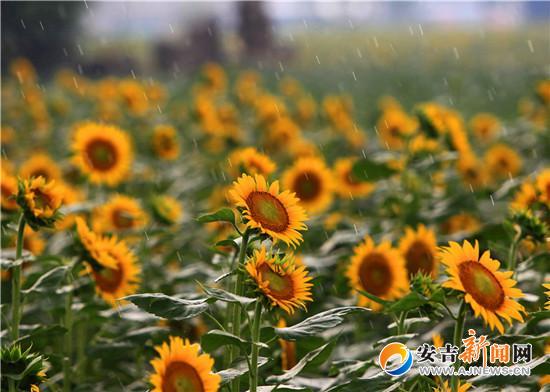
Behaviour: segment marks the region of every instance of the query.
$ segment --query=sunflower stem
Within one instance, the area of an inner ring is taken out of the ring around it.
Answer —
[[[240,246],[238,262],[236,269],[236,280],[233,292],[238,295],[242,295],[244,290],[243,284],[244,280],[243,275],[240,269],[244,264],[250,232],[247,228],[242,237],[241,248]],[[241,323],[241,307],[238,303],[233,308],[232,316],[231,333],[236,336],[240,337]],[[239,353],[239,348],[232,346],[229,347],[228,365],[230,366]],[[240,382],[238,378],[232,381],[232,390],[235,392],[239,392]]]
[[[18,225],[15,262],[18,263],[12,270],[12,312],[11,335],[12,341],[16,341],[19,337],[19,325],[21,317],[21,292],[22,254],[24,238],[24,232],[26,223],[24,215],[22,212]]]
[[[464,299],[463,299],[460,306],[458,313],[453,336],[453,343],[455,347],[460,347],[460,343],[463,335],[464,326],[466,313],[466,303]],[[458,385],[459,381],[457,376],[453,375],[451,379],[451,387],[453,392],[458,392]],[[457,368],[459,363],[457,360],[455,363],[455,371]]]
[[[259,347],[260,339],[260,332],[262,312],[262,303],[258,300],[256,303],[253,322],[252,335],[252,340],[251,361],[251,365],[249,369],[249,388],[250,392],[256,392],[258,383],[258,373],[259,375],[258,366]]]
[[[71,370],[72,344],[72,337],[73,318],[72,311],[73,295],[73,291],[70,289],[66,296],[65,301],[65,313],[64,326],[67,331],[65,335],[65,340],[64,344],[65,354],[64,354],[62,367],[63,369],[63,392],[69,392],[71,389],[71,381],[72,377]],[[69,270],[68,277],[68,283],[72,284],[71,274]]]
[[[15,384],[15,380],[8,378],[8,380],[9,392],[17,392],[16,386]]]
[[[406,311],[402,312],[401,311],[397,324],[397,334],[398,336],[402,335],[406,333],[405,324],[406,319],[408,312],[404,312]]]
[[[521,231],[518,231],[513,240],[510,246],[508,258],[508,270],[513,272],[513,276],[515,277],[516,273],[517,253],[519,240],[521,237]]]

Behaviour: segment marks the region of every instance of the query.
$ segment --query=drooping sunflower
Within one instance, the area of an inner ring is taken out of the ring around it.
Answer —
[[[536,187],[538,192],[541,192],[539,197],[541,201],[545,203],[550,204],[550,169],[545,169],[536,177]]]
[[[163,223],[168,224],[173,224],[178,222],[181,220],[183,213],[181,205],[179,201],[173,197],[166,195],[158,195],[152,198],[152,205],[155,216]]]
[[[153,392],[201,391],[202,392],[217,392],[219,388],[222,376],[212,373],[214,362],[213,358],[206,354],[200,354],[200,346],[197,344],[190,344],[189,340],[184,340],[179,337],[170,336],[168,345],[165,341],[162,345],[154,347],[160,357],[154,359],[150,362],[155,371],[150,377],[149,381],[154,387]]]
[[[61,170],[53,159],[48,155],[43,153],[39,153],[32,156],[21,165],[19,173],[21,178],[28,179],[42,176],[48,181],[54,180],[58,181],[61,180],[62,176]]]
[[[522,163],[521,159],[517,152],[505,144],[497,144],[488,149],[485,155],[485,161],[490,171],[495,177],[506,178],[510,176],[515,176],[520,171]]]
[[[308,230],[304,222],[307,218],[305,211],[299,204],[299,199],[290,191],[279,192],[279,181],[268,184],[263,176],[257,175],[253,177],[244,174],[233,183],[233,187],[229,191],[229,196],[236,206],[243,209],[243,215],[246,225],[250,228],[257,229],[270,236],[275,240],[280,240],[294,247],[302,241],[302,236],[299,231]]]
[[[304,207],[309,213],[318,213],[323,211],[329,207],[333,199],[334,181],[332,174],[330,170],[322,159],[314,157],[301,158],[296,161],[293,166],[285,171],[282,176],[282,181],[284,188],[294,192],[300,200],[300,205]]]
[[[152,142],[153,151],[155,155],[162,159],[167,160],[172,160],[177,159],[180,153],[180,147],[177,133],[175,128],[169,125],[158,125],[154,128]]]
[[[449,278],[442,286],[464,292],[464,299],[472,308],[476,317],[481,316],[491,329],[497,328],[503,334],[504,329],[499,317],[501,317],[512,324],[512,319],[523,322],[522,312],[525,312],[524,307],[513,299],[524,296],[521,290],[514,287],[517,283],[511,278],[513,271],[499,272],[500,262],[491,258],[489,251],[485,251],[480,258],[478,242],[473,247],[468,241],[464,241],[462,246],[455,242],[449,242],[449,246],[441,248],[438,255],[442,263],[446,265]]]
[[[0,178],[0,188],[1,206],[2,210],[12,211],[17,209],[17,204],[16,197],[18,189],[17,179],[13,176],[6,172],[7,171],[2,170]]]
[[[405,236],[399,241],[399,249],[405,261],[405,265],[409,276],[415,275],[419,272],[425,274],[429,274],[434,278],[437,276],[439,263],[436,257],[437,245],[436,237],[434,231],[420,224],[415,232],[412,228],[406,227]]]
[[[471,118],[470,125],[476,138],[482,142],[486,142],[490,140],[497,135],[500,130],[501,126],[498,118],[493,115],[489,113],[480,113]]]
[[[268,254],[264,246],[257,250],[251,256],[244,267],[254,281],[258,288],[269,300],[273,306],[278,306],[289,314],[293,314],[297,308],[307,309],[305,303],[313,300],[311,292],[312,283],[305,266],[298,266],[295,262],[294,255],[288,254],[281,258],[279,256]]]
[[[398,250],[392,247],[390,242],[385,241],[378,245],[368,236],[364,242],[354,248],[354,253],[346,273],[352,288],[367,292],[383,299],[394,299],[399,297],[408,291],[409,284],[405,262]],[[379,310],[381,305],[371,300],[365,296],[359,294],[358,299],[359,306],[369,306],[375,310]]]
[[[279,339],[279,343],[281,347],[281,367],[283,371],[287,371],[295,366],[297,362],[296,351],[296,342],[282,339]],[[288,325],[282,317],[277,324],[277,328],[284,328]]]
[[[334,178],[336,183],[335,190],[342,197],[351,198],[360,197],[364,197],[371,193],[375,187],[374,184],[364,181],[357,180],[352,170],[354,164],[356,160],[355,158],[343,158],[336,161],[334,165]]]
[[[85,174],[89,176],[90,182],[98,184],[103,183],[113,186],[126,179],[129,173],[133,158],[133,154],[131,140],[127,133],[114,126],[100,124],[89,122],[85,122],[76,127],[73,135],[72,150],[74,154],[73,161],[78,168]]]
[[[246,148],[238,149],[231,153],[228,159],[228,170],[233,177],[237,177],[244,173],[251,175],[259,174],[266,177],[273,173],[276,169],[276,165],[266,154],[260,153],[255,147],[248,147]]]
[[[18,186],[17,202],[24,212],[27,223],[34,229],[36,229],[41,226],[51,227],[60,215],[58,211],[62,204],[63,196],[61,192],[61,188],[56,185],[54,181],[47,182],[43,177],[38,177],[21,181]]]
[[[146,213],[141,206],[137,199],[127,196],[117,194],[101,206],[94,210],[92,218],[92,226],[94,230],[100,233],[107,232],[118,232],[128,230],[137,230],[142,228],[146,225],[148,218]]]
[[[88,264],[88,271],[92,277],[95,283],[96,292],[108,303],[113,306],[116,304],[117,299],[136,293],[139,287],[141,270],[136,257],[123,240],[119,240],[115,237],[101,239],[102,244],[101,257],[97,260],[100,265],[94,264]],[[113,259],[115,263],[114,266],[109,265]],[[107,254],[107,260],[103,255]],[[106,264],[101,263],[106,260]]]

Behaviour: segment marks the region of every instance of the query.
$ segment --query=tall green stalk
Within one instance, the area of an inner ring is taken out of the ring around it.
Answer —
[[[262,311],[262,302],[258,299],[256,303],[253,322],[252,331],[252,342],[251,359],[249,371],[249,392],[256,392],[257,390],[259,369],[258,368],[259,345],[260,341],[260,334]]]
[[[243,235],[238,258],[238,264],[235,268],[236,276],[235,286],[233,292],[238,295],[243,295],[244,287],[244,277],[240,270],[240,268],[244,265],[250,232],[246,230]],[[241,307],[238,303],[233,308],[231,329],[231,333],[236,336],[240,336],[242,314],[241,313]],[[240,350],[236,347],[230,345],[229,358],[228,363],[231,364],[238,355]],[[232,391],[239,392],[240,381],[238,378],[232,381]]]
[[[459,348],[461,342],[464,330],[465,319],[466,313],[466,303],[464,299],[463,299],[460,306],[456,321],[455,326],[453,337],[453,344]],[[451,387],[453,392],[458,392],[458,386],[459,380],[457,376],[453,375],[451,379]],[[458,360],[455,363],[455,371],[458,367]]]
[[[22,254],[24,238],[24,232],[26,223],[24,215],[22,213],[18,224],[18,228],[16,244],[16,253],[15,260],[19,264],[12,268],[12,311],[11,334],[12,341],[16,341],[19,337],[19,327],[21,316],[21,292]]]
[[[73,322],[72,311],[73,293],[71,289],[67,294],[65,301],[65,314],[64,325],[67,331],[65,335],[64,347],[65,351],[63,361],[63,392],[69,392],[71,389],[71,384],[72,376],[71,372],[72,344],[72,332]],[[69,274],[70,277],[70,271]]]

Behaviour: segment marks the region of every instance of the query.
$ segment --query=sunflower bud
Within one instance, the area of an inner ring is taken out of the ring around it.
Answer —
[[[2,390],[7,390],[8,379],[14,380],[16,384],[17,390],[32,390],[45,379],[44,360],[42,356],[36,353],[30,353],[31,347],[22,352],[20,345],[4,346],[0,351],[0,356],[2,372],[1,383]]]
[[[47,182],[43,177],[37,177],[27,180],[19,181],[18,186],[17,203],[23,210],[27,222],[35,231],[41,227],[52,227],[57,219],[62,217],[58,210],[61,206],[63,199],[60,187],[56,186],[54,181]]]

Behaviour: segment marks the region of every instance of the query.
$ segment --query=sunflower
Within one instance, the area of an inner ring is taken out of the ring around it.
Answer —
[[[281,346],[281,367],[283,371],[287,371],[295,366],[297,362],[296,358],[296,342],[292,341],[288,341],[283,339],[279,339],[279,343]],[[287,325],[285,319],[281,318],[276,326],[279,328],[285,328]]]
[[[160,195],[153,197],[152,204],[153,210],[157,218],[161,221],[166,224],[174,224],[180,221],[182,217],[183,213],[182,208],[179,201],[171,196],[165,195]]]
[[[479,113],[473,117],[470,121],[470,126],[474,134],[479,141],[486,142],[492,139],[500,132],[501,126],[498,118],[493,115],[489,113]]]
[[[355,197],[364,197],[371,193],[375,186],[371,183],[365,181],[357,180],[352,170],[356,159],[354,158],[343,158],[336,161],[334,165],[334,177],[336,185],[335,190],[341,197],[345,197],[353,199]]]
[[[46,245],[44,240],[39,233],[26,226],[24,231],[23,244],[23,249],[28,251],[35,256],[41,255]]]
[[[191,344],[187,339],[183,340],[179,337],[174,337],[170,336],[168,345],[165,341],[162,345],[154,347],[160,356],[152,360],[151,364],[156,372],[150,376],[149,382],[154,386],[153,392],[199,391],[206,392],[214,392],[218,391],[222,377],[211,372],[214,365],[214,360],[207,354],[199,354],[201,347],[197,344]]]
[[[473,153],[467,153],[463,154],[460,154],[459,158],[457,162],[457,171],[461,174],[463,182],[468,186],[474,189],[477,189],[485,185],[487,181],[487,175],[486,171],[484,167]]]
[[[406,228],[405,236],[401,240],[399,244],[399,249],[405,261],[406,268],[409,275],[415,275],[419,272],[426,274],[430,274],[434,279],[438,273],[438,264],[436,256],[436,251],[437,243],[434,231],[421,224],[416,231],[410,228]]]
[[[449,384],[450,383],[446,380],[439,386],[441,387],[435,388],[434,387],[433,392],[452,392],[453,390]],[[472,384],[468,383],[462,383],[459,379],[458,383],[458,387],[457,392],[465,392],[469,390],[472,386]]]
[[[17,202],[24,212],[27,221],[34,230],[41,226],[51,227],[59,217],[58,210],[61,206],[63,200],[62,189],[56,185],[54,181],[47,182],[43,177],[38,177],[20,182],[18,186]]]
[[[91,230],[89,228],[82,217],[75,217],[76,226],[76,230],[79,242],[83,249],[84,257],[85,261],[89,263],[95,263],[99,266],[107,267],[112,269],[116,269],[117,262],[106,250],[108,246],[108,242],[104,240],[104,238]]]
[[[370,237],[366,237],[365,241],[354,248],[354,253],[346,273],[351,285],[355,289],[364,291],[384,299],[394,299],[399,297],[408,291],[409,284],[404,260],[398,250],[393,248],[389,242],[385,241],[377,246]],[[373,301],[362,295],[359,295],[358,300],[359,306],[369,306],[376,310],[380,309],[381,305]]]
[[[243,209],[243,217],[248,227],[257,229],[270,236],[275,240],[280,240],[294,247],[302,241],[302,236],[299,231],[306,230],[307,226],[303,223],[307,218],[306,214],[295,195],[289,191],[279,192],[279,182],[275,181],[270,186],[262,175],[256,175],[252,177],[244,174],[235,181],[233,187],[229,191],[229,196],[236,206]]]
[[[476,317],[482,317],[492,330],[496,327],[501,334],[505,331],[499,317],[503,318],[511,324],[513,319],[523,322],[521,312],[525,312],[524,307],[512,298],[518,298],[523,296],[521,290],[514,287],[517,283],[510,278],[514,272],[510,271],[502,272],[498,271],[500,262],[490,257],[490,252],[486,250],[480,258],[478,243],[472,246],[468,241],[464,241],[462,246],[455,242],[449,242],[449,247],[442,247],[439,254],[442,263],[446,265],[449,278],[442,286],[464,292],[464,300],[471,305]]]
[[[132,147],[130,138],[125,132],[114,126],[88,122],[80,124],[75,130],[73,136],[72,149],[75,155],[73,161],[76,165],[83,173],[88,175],[91,182],[98,184],[103,183],[113,186],[126,179],[129,173],[133,157]]]
[[[384,111],[378,121],[376,128],[382,145],[390,149],[401,149],[404,145],[404,140],[415,132],[418,125],[414,118],[407,115],[404,111],[397,109],[393,109]]]
[[[101,233],[106,232],[118,232],[128,230],[137,230],[142,229],[147,224],[148,218],[137,199],[122,195],[115,195],[103,205],[95,209],[92,218],[92,226],[94,230]]]
[[[180,153],[180,146],[178,142],[178,137],[175,128],[169,125],[157,125],[154,129],[153,133],[152,144],[153,150],[156,156],[162,159],[167,160],[172,160],[177,159]]]
[[[442,336],[438,333],[436,333],[432,335],[432,338],[433,344],[436,348],[440,348],[444,346],[444,342]]]
[[[550,167],[549,169],[545,169],[537,176],[536,180],[536,187],[538,192],[540,192],[540,200],[545,203],[550,205]]]
[[[54,160],[48,155],[43,153],[39,153],[32,156],[21,165],[19,173],[21,178],[28,179],[41,176],[48,181],[54,180],[59,181],[62,177],[61,171]]]
[[[533,204],[537,202],[537,190],[534,184],[530,182],[524,182],[520,187],[519,191],[515,195],[510,205],[513,210],[523,210],[531,208]]]
[[[119,240],[115,237],[100,239],[102,256],[97,260],[100,264],[88,264],[87,269],[95,283],[96,292],[108,303],[113,306],[116,304],[117,299],[133,294],[138,290],[139,286],[141,269],[137,263],[137,258],[123,240]],[[104,259],[103,254],[105,254],[110,258]],[[107,259],[106,265],[102,262]],[[110,264],[114,260],[115,265]]]
[[[322,159],[313,157],[301,158],[296,161],[293,166],[285,171],[282,176],[282,182],[284,187],[294,193],[300,200],[300,205],[304,207],[309,213],[318,213],[323,211],[329,207],[333,199],[334,181],[331,171],[326,166]]]
[[[496,177],[508,177],[515,176],[520,171],[522,163],[520,157],[515,150],[503,144],[497,144],[490,148],[485,155],[485,161],[491,173]]]
[[[541,99],[543,103],[548,104],[550,104],[550,80],[543,80],[539,82],[538,83],[536,87],[536,92],[537,96]]]
[[[278,306],[292,316],[296,308],[301,308],[306,309],[305,301],[312,301],[311,288],[313,285],[306,269],[305,266],[298,266],[295,262],[294,255],[288,254],[281,258],[275,255],[267,254],[265,247],[261,247],[259,250],[255,250],[251,258],[248,259],[245,268],[256,284],[261,292],[268,298],[273,306]]]
[[[550,310],[550,289],[550,283],[547,283],[543,284],[543,286],[545,289],[549,290],[549,291],[546,291],[545,293],[547,297],[547,301],[545,304],[545,308],[546,310]]]
[[[236,150],[228,157],[229,170],[230,174],[237,177],[244,173],[251,174],[249,175],[259,174],[266,177],[273,173],[276,169],[276,164],[266,155],[261,153],[253,147],[249,147]]]
[[[466,213],[460,213],[451,216],[446,220],[442,223],[441,228],[442,233],[447,234],[453,234],[462,232],[465,233],[470,233],[475,232],[482,226],[478,219],[474,216],[470,214]]]
[[[2,210],[12,211],[17,209],[17,204],[16,197],[18,189],[17,179],[13,176],[6,172],[3,169],[0,178],[0,184],[1,206]]]

